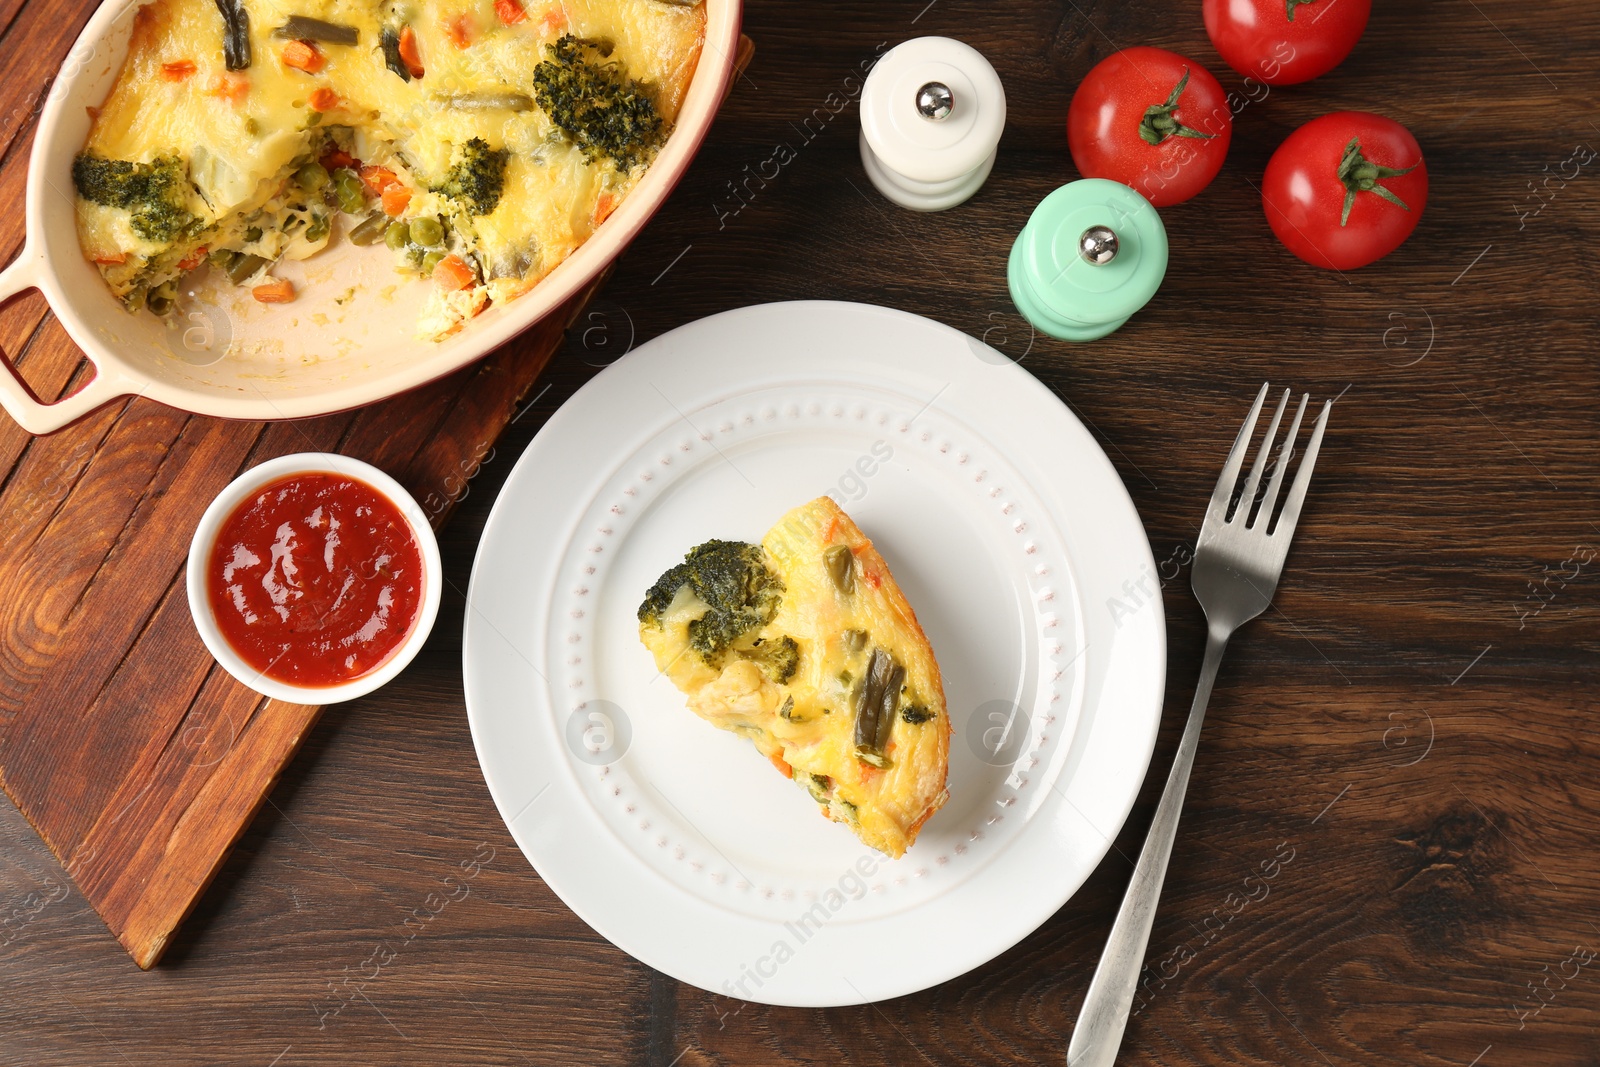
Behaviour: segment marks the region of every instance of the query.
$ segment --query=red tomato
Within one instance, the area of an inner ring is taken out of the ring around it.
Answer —
[[[1135,47],[1113,54],[1092,69],[1074,94],[1068,113],[1068,141],[1074,162],[1083,177],[1110,179],[1128,185],[1158,207],[1180,203],[1196,195],[1213,180],[1223,163],[1231,140],[1232,115],[1220,84],[1205,68],[1174,53],[1151,47]]]
[[[1237,73],[1275,85],[1289,85],[1311,80],[1333,69],[1347,57],[1364,32],[1370,13],[1372,0],[1203,0],[1203,17],[1207,32],[1220,55]]]
[[[1396,250],[1416,228],[1427,202],[1428,172],[1418,142],[1404,126],[1384,116],[1354,111],[1333,113],[1310,121],[1290,135],[1269,160],[1261,189],[1268,222],[1281,242],[1297,256],[1318,267],[1347,270],[1368,264]]]

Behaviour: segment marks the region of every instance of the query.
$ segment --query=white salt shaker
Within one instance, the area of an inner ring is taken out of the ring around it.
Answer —
[[[1006,114],[1005,94],[997,73],[981,53],[962,42],[946,37],[928,36],[905,41],[883,55],[871,70],[862,91],[860,151],[868,176],[882,194],[903,207],[924,211],[946,210],[965,201],[982,186],[994,164]]]

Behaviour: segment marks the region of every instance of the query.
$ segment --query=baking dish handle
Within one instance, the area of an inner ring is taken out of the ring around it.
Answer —
[[[23,429],[34,435],[53,433],[117,397],[134,392],[134,383],[123,377],[111,377],[96,365],[94,378],[74,394],[54,403],[47,404],[39,401],[18,375],[11,362],[0,355],[0,404]],[[25,245],[15,262],[0,273],[0,304],[27,289],[37,287],[39,262]]]

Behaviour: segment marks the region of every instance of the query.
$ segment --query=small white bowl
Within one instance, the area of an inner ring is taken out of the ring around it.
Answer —
[[[442,567],[436,537],[421,507],[398,482],[374,466],[346,456],[324,453],[300,453],[269,460],[242,474],[221,491],[202,515],[192,540],[187,566],[187,593],[193,619],[202,640],[217,662],[243,685],[270,698],[301,704],[329,704],[350,700],[374,691],[398,675],[422,648],[434,624],[441,597]],[[331,686],[298,686],[268,678],[245,662],[223,636],[211,609],[206,570],[221,524],[245,501],[267,484],[301,473],[327,473],[363,481],[392,502],[406,518],[423,560],[423,594],[418,616],[410,633],[379,668],[350,682]]]

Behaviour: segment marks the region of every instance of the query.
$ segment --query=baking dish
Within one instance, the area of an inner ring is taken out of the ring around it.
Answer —
[[[703,49],[671,137],[625,201],[587,241],[529,292],[503,306],[493,307],[442,343],[414,339],[411,326],[428,282],[400,278],[380,246],[358,248],[345,241],[290,270],[301,296],[291,305],[257,305],[246,290],[198,282],[180,296],[176,313],[165,320],[125,310],[78,248],[71,166],[89,131],[89,110],[105,98],[125,59],[135,11],[144,0],[108,0],[90,20],[63,64],[40,115],[26,186],[26,242],[16,260],[0,274],[0,303],[32,287],[40,290],[68,333],[95,366],[94,378],[74,395],[50,404],[37,399],[6,362],[0,360],[0,404],[23,428],[38,435],[53,432],[119,396],[140,395],[193,413],[246,420],[302,418],[363,406],[439,378],[486,355],[557,308],[605,269],[664,201],[704,138],[733,76],[740,43],[741,0],[707,0]]]

